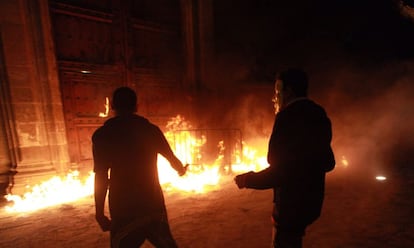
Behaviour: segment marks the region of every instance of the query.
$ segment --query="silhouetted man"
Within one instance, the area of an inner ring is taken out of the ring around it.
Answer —
[[[139,247],[147,239],[155,246],[159,248],[166,248],[177,247],[169,227],[167,214],[162,189],[159,182],[157,166],[157,155],[161,154],[168,160],[173,168],[181,175],[185,175],[186,169],[172,151],[165,137],[159,128],[144,118],[136,114],[137,108],[137,97],[135,92],[127,87],[120,87],[114,91],[112,99],[112,108],[115,112],[115,117],[109,119],[99,128],[95,132],[92,137],[95,179],[95,197],[96,219],[103,231],[110,230],[111,238],[111,247]],[[104,213],[104,204],[108,188],[109,190],[109,202],[110,220]]]
[[[325,173],[332,170],[335,165],[334,156],[330,145],[332,136],[331,123],[324,109],[319,105],[307,98],[308,78],[305,72],[299,69],[290,69],[283,72],[277,77],[275,85],[275,107],[277,112],[268,148],[268,158],[269,167],[259,172],[250,172],[236,176],[235,180],[239,188],[268,189],[273,188],[274,194],[274,210],[272,216],[274,221],[275,233],[273,243],[275,248],[302,248],[302,241],[306,227],[316,220],[320,215],[324,196],[325,178]]]

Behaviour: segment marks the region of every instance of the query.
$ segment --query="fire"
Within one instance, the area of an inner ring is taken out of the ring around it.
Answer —
[[[341,161],[341,162],[344,167],[348,167],[349,165],[349,163],[346,157],[344,156],[342,156]]]
[[[31,192],[24,193],[23,197],[16,195],[7,195],[6,199],[14,204],[10,206],[6,206],[6,211],[11,212],[24,212],[33,211],[51,206],[73,201],[92,194],[93,192],[93,182],[94,178],[92,172],[84,183],[79,178],[79,171],[75,171],[70,173],[63,179],[57,176],[52,177],[51,179],[31,188]]]
[[[103,118],[108,117],[109,111],[109,99],[107,96],[105,99],[105,105],[104,103],[105,111],[106,112],[100,112],[98,115],[98,116]]]
[[[190,192],[195,193],[205,193],[219,188],[221,182],[227,178],[226,175],[236,172],[257,171],[267,167],[267,163],[265,157],[259,157],[256,150],[249,147],[241,140],[243,148],[241,153],[236,150],[231,157],[234,163],[226,164],[225,159],[226,148],[223,140],[219,141],[216,147],[218,152],[218,156],[213,162],[209,164],[205,162],[201,149],[207,143],[207,137],[201,134],[199,138],[193,136],[191,131],[193,127],[181,116],[177,116],[170,121],[167,125],[168,131],[164,134],[174,149],[176,155],[185,163],[190,165],[186,175],[179,177],[166,160],[160,155],[158,159],[159,175],[160,181],[166,191]]]
[[[240,172],[255,171],[259,171],[267,167],[268,167],[267,158],[263,155],[258,155],[258,150],[252,148],[244,144],[243,149],[243,161],[239,156],[237,163],[233,164],[232,167],[233,172]]]
[[[188,192],[199,193],[208,192],[209,190],[216,189],[219,185],[221,175],[219,173],[219,167],[210,167],[201,169],[192,165],[191,164],[187,172],[183,177],[179,177],[177,173],[172,169],[166,159],[159,155],[158,161],[159,175],[160,182],[165,190],[169,192],[175,191],[182,192]]]
[[[171,167],[167,160],[161,156],[158,157],[158,171],[160,182],[166,192],[185,193],[192,193],[196,194],[205,193],[219,189],[222,182],[227,179],[235,173],[240,173],[250,171],[257,171],[268,167],[265,156],[260,156],[257,151],[241,141],[242,147],[235,146],[235,152],[231,153],[231,164],[226,164],[225,160],[229,153],[223,140],[219,141],[216,147],[218,154],[217,158],[213,161],[209,163],[204,161],[202,150],[207,141],[207,137],[203,135],[194,138],[191,125],[181,116],[177,116],[170,121],[167,125],[168,130],[165,134],[175,153],[182,162],[189,165],[187,172],[184,176],[180,177]],[[70,173],[64,178],[55,176],[51,179],[33,187],[30,192],[22,196],[12,195],[5,196],[11,204],[4,209],[9,212],[28,212],[67,202],[72,202],[84,197],[93,194],[94,173],[90,172],[88,177],[84,181],[79,178],[79,172],[75,171]]]

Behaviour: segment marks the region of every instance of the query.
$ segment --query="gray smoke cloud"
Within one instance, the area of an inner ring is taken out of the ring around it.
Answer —
[[[332,120],[333,136],[332,143],[337,160],[338,172],[345,168],[341,159],[346,159],[349,164],[346,170],[353,170],[373,174],[386,174],[390,171],[406,165],[408,158],[407,152],[414,147],[414,118],[412,114],[414,103],[414,63],[409,61],[393,61],[378,63],[368,63],[355,60],[348,60],[343,56],[339,56],[335,59],[326,63],[316,62],[303,65],[310,75],[310,97],[323,106]],[[266,150],[274,119],[274,114],[271,99],[273,92],[273,82],[266,85],[249,84],[242,86],[241,80],[232,80],[228,78],[224,82],[217,78],[217,85],[221,85],[217,90],[215,97],[209,97],[203,115],[205,121],[204,125],[225,128],[239,128],[243,133],[243,137],[245,141],[261,150]],[[310,61],[315,61],[313,57]]]
[[[414,74],[411,72],[414,64],[407,62],[394,62],[386,64],[378,65],[368,69],[363,69],[351,66],[331,68],[328,73],[320,77],[331,83],[324,91],[314,92],[314,97],[325,106],[332,120],[333,128],[333,145],[338,163],[341,167],[341,159],[346,158],[349,163],[349,168],[357,170],[362,169],[375,173],[383,173],[396,169],[400,166],[404,166],[408,158],[406,152],[414,147],[414,118],[412,114],[414,103],[414,87],[412,83],[414,79]]]

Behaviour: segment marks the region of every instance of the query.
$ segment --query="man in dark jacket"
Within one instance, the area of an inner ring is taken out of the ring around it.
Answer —
[[[268,159],[269,167],[259,172],[250,172],[236,176],[235,181],[239,188],[268,189],[273,188],[274,194],[274,206],[273,217],[275,230],[274,247],[281,248],[297,248],[302,247],[302,241],[306,227],[316,220],[320,215],[324,196],[325,178],[325,173],[332,170],[335,165],[334,156],[330,145],[332,136],[331,123],[324,109],[319,105],[307,98],[308,80],[306,73],[299,69],[290,69],[283,72],[277,77],[275,87],[275,107],[277,112],[268,148]]]
[[[144,118],[135,114],[137,107],[137,100],[136,93],[128,87],[121,87],[114,91],[112,101],[112,108],[115,112],[115,117],[108,120],[99,128],[95,131],[92,137],[95,179],[95,197],[96,219],[103,231],[111,231],[111,247],[138,247],[147,239],[158,248],[172,248],[177,246],[170,231],[162,189],[159,182],[157,167],[157,155],[161,154],[168,160],[173,168],[181,175],[185,175],[186,169],[172,151],[165,137],[159,128]],[[110,220],[104,213],[104,204],[108,188],[109,190],[109,202]]]

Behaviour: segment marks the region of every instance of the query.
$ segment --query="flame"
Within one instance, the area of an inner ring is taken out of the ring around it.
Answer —
[[[217,145],[219,152],[218,157],[210,164],[206,164],[203,160],[203,156],[200,149],[207,143],[207,138],[203,134],[199,139],[191,135],[192,126],[181,116],[179,115],[170,121],[167,125],[168,130],[165,134],[167,139],[174,149],[175,154],[179,157],[181,161],[190,165],[188,171],[183,177],[179,177],[175,171],[171,167],[166,159],[161,156],[158,157],[158,165],[160,182],[166,191],[190,192],[197,193],[205,193],[220,188],[221,183],[224,179],[223,175],[236,172],[257,171],[267,167],[267,163],[265,157],[257,157],[257,151],[249,147],[243,142],[242,154],[234,153],[234,163],[230,165],[223,165],[224,153],[226,148],[223,140],[219,141]]]
[[[219,167],[213,167],[201,168],[198,166],[191,165],[187,172],[184,176],[180,177],[171,167],[167,160],[161,156],[159,156],[158,160],[159,176],[160,182],[165,190],[170,192],[173,191],[191,192],[198,193],[208,192],[209,191],[217,188],[220,181]]]
[[[104,118],[108,116],[109,112],[109,99],[107,96],[105,99],[105,105],[104,103],[105,111],[106,112],[101,112],[99,113],[99,117],[100,117]]]
[[[6,206],[5,210],[9,212],[26,212],[33,211],[62,203],[74,201],[78,199],[93,194],[93,183],[94,179],[92,171],[84,183],[79,178],[79,171],[70,172],[70,173],[64,178],[56,176],[52,177],[51,179],[40,184],[32,187],[30,192],[25,193],[22,197],[17,195],[12,195],[10,194],[6,196],[7,200],[13,203],[11,206]]]
[[[232,165],[223,166],[224,153],[226,149],[224,141],[219,141],[217,145],[219,152],[218,156],[210,165],[203,161],[201,149],[206,143],[207,137],[203,135],[197,138],[191,135],[191,125],[181,116],[177,116],[170,121],[166,126],[168,130],[165,135],[178,158],[184,163],[189,164],[187,172],[184,176],[180,177],[164,157],[158,155],[158,172],[161,185],[166,192],[191,193],[199,194],[217,190],[227,177],[222,175],[230,175],[233,173],[262,170],[268,166],[265,157],[258,154],[258,151],[250,147],[243,142],[241,152],[235,152]],[[55,176],[51,179],[31,188],[31,192],[27,193],[22,196],[12,195],[7,195],[6,198],[11,204],[4,209],[9,212],[28,212],[67,202],[73,202],[83,197],[93,195],[94,173],[90,172],[88,177],[83,182],[79,177],[79,172],[75,171],[70,173],[64,178]]]
[[[341,162],[344,167],[348,167],[349,165],[349,163],[346,157],[344,156],[342,156],[341,161]]]

